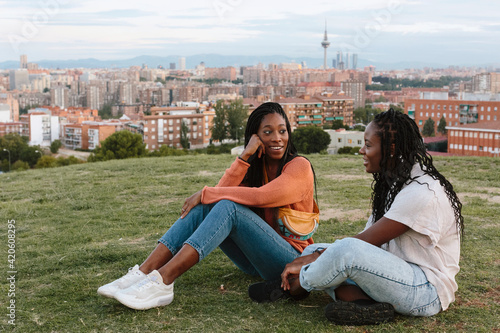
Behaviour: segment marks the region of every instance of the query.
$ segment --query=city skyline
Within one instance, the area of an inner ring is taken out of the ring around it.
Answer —
[[[500,34],[500,23],[496,23],[500,12],[500,6],[488,0],[481,0],[474,2],[441,0],[432,2],[425,0],[357,0],[340,4],[326,1],[312,0],[305,7],[302,1],[276,1],[272,2],[235,0],[194,1],[178,3],[170,3],[148,0],[140,2],[97,1],[91,0],[81,4],[71,0],[21,1],[0,1],[0,28],[5,33],[0,36],[0,61],[18,61],[21,54],[27,54],[30,61],[96,58],[101,60],[130,58],[143,55],[160,56],[189,56],[206,53],[226,55],[244,55],[259,56],[284,55],[300,61],[301,57],[322,58],[324,50],[321,44],[324,36],[325,20],[328,26],[328,65],[330,66],[338,51],[358,54],[360,58],[376,62],[422,62],[469,66],[500,63],[495,55],[499,53],[500,46],[496,41]]]

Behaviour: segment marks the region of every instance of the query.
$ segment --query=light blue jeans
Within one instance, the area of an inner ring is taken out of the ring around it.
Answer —
[[[424,273],[419,266],[409,263],[389,252],[361,240],[353,238],[347,238],[336,241],[332,244],[314,244],[307,247],[301,255],[307,255],[318,249],[326,249],[314,263],[303,266],[300,272],[300,285],[308,291],[315,290],[324,290],[335,300],[335,289],[342,284],[355,284],[375,301],[389,303],[394,306],[396,312],[406,315],[415,316],[431,316],[438,313],[441,309],[441,304],[436,289],[427,279]]]
[[[183,219],[178,219],[172,226],[158,241],[164,244],[174,256],[184,244],[189,244],[198,252],[200,261],[218,247],[231,259],[236,266],[244,272],[253,275],[259,275],[266,280],[278,279],[286,264],[297,258],[301,254],[287,242],[268,224],[248,207],[227,200],[223,200],[215,204],[195,206]]]

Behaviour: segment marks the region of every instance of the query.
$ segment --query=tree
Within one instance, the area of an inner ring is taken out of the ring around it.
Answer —
[[[34,167],[42,156],[41,155],[42,150],[40,146],[28,146],[24,147],[20,154],[20,160],[25,161],[31,166],[29,167]]]
[[[384,111],[379,109],[374,109],[370,106],[365,106],[367,107],[360,107],[354,110],[354,119],[355,123],[362,123],[366,125],[372,121],[376,115]]]
[[[51,153],[56,154],[61,146],[62,146],[62,144],[60,140],[56,139],[51,143],[50,148]]]
[[[211,131],[212,131],[212,139],[221,142],[226,139],[230,138],[239,142],[244,135],[245,122],[248,116],[248,107],[244,106],[242,100],[240,99],[228,103],[218,99],[214,108],[216,114],[213,120]]]
[[[184,149],[188,149],[189,147],[189,140],[188,135],[189,129],[185,121],[183,119],[181,122],[181,128],[180,141],[181,145]]]
[[[115,159],[122,159],[146,156],[147,152],[141,134],[134,134],[126,130],[122,130],[114,133],[101,143],[101,147],[97,147],[87,160],[90,162],[103,161]]]
[[[348,128],[349,127],[344,125],[342,120],[333,120],[333,122],[331,128],[332,129],[336,130],[337,129],[343,128],[348,129]]]
[[[103,119],[108,119],[112,118],[112,113],[111,104],[104,104],[100,110],[98,111],[98,115]]]
[[[442,133],[440,134],[446,135],[447,133],[446,125],[446,121],[444,117],[443,115],[439,122],[437,129],[437,132]]]
[[[10,151],[10,158],[12,164],[19,159],[21,155],[22,151],[29,147],[28,144],[28,137],[24,137],[14,133],[10,133],[0,138],[0,159],[8,159],[8,155]],[[2,150],[6,148],[9,152]]]
[[[236,140],[240,143],[240,138],[244,136],[244,128],[246,127],[245,123],[248,116],[248,107],[243,105],[243,99],[240,99],[233,101],[229,104],[229,108],[227,114],[227,119],[229,134],[231,139]]]
[[[215,117],[213,118],[211,130],[212,134],[212,139],[216,141],[220,141],[221,142],[226,139],[228,135],[227,122],[227,110],[222,100],[218,100],[214,108],[215,112]]]
[[[422,134],[427,137],[431,137],[435,136],[435,122],[430,117],[425,123],[423,129]]]
[[[331,141],[329,134],[319,127],[313,126],[308,126],[306,127],[301,127],[295,130],[292,135],[293,142],[298,151],[305,154],[314,153],[318,153],[324,150],[326,150]]]

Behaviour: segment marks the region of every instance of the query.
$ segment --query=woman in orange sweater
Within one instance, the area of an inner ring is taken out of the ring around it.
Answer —
[[[155,249],[143,263],[130,269],[126,275],[98,289],[98,294],[116,299],[130,308],[141,310],[171,304],[174,294],[173,281],[218,247],[243,271],[249,274],[261,276],[265,280],[278,279],[286,264],[298,257],[305,247],[313,243],[312,239],[298,240],[287,238],[276,223],[278,207],[286,207],[305,212],[313,212],[314,200],[314,174],[311,164],[306,158],[298,156],[291,139],[291,127],[284,111],[278,103],[264,103],[252,112],[248,120],[245,135],[245,149],[226,171],[216,187],[205,187],[185,200],[180,217],[159,241]]]

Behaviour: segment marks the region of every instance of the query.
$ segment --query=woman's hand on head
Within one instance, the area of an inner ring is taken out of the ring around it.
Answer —
[[[180,219],[181,218],[182,219],[188,214],[190,210],[196,206],[201,203],[202,194],[202,190],[200,190],[192,195],[186,199],[183,206],[182,206]]]
[[[265,154],[265,147],[264,145],[257,134],[253,134],[249,142],[240,156],[243,160],[248,161],[249,161],[250,157],[256,153],[258,158],[262,158],[260,157]]]

